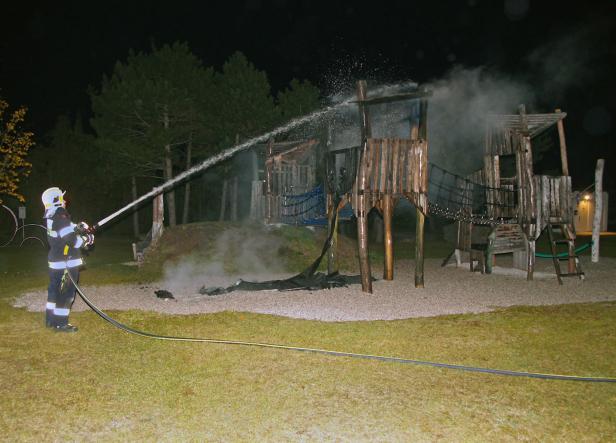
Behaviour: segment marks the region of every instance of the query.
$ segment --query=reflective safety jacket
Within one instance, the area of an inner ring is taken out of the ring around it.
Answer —
[[[45,220],[47,229],[47,239],[49,244],[48,261],[50,269],[60,269],[73,268],[83,264],[80,247],[83,245],[83,238],[75,233],[75,224],[71,222],[70,214],[64,208],[60,207],[54,213],[49,215]]]

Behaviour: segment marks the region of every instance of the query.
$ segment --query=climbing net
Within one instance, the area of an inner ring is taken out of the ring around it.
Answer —
[[[283,195],[281,207],[281,221],[286,224],[320,224],[326,220],[325,214],[326,214],[325,194],[322,186],[318,185],[307,193],[292,195]]]
[[[504,224],[515,223],[517,200],[517,189],[512,185],[508,187],[494,188],[480,184],[445,170],[431,162],[429,166],[429,190],[428,194],[429,212],[435,215],[450,219],[477,224]]]

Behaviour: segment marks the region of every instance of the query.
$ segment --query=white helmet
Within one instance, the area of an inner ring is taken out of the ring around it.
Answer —
[[[57,187],[51,187],[44,191],[41,198],[46,210],[55,207],[65,207],[65,202],[63,196],[66,191],[62,191]]]

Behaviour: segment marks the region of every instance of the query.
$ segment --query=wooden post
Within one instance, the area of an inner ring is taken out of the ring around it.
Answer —
[[[427,115],[428,101],[425,99],[421,99],[420,104],[420,118],[418,135],[421,140],[427,140]]]
[[[167,181],[173,178],[173,173],[172,152],[170,143],[164,146],[165,157],[164,155],[164,161],[163,178]],[[176,212],[175,189],[171,188],[166,194],[168,208],[169,222],[170,227],[176,227]],[[163,124],[165,131],[169,131],[170,119],[165,105],[163,117]]]
[[[133,223],[134,237],[138,239],[140,235],[139,222],[139,214],[136,208],[133,212]],[[137,200],[138,196],[137,191],[137,185],[136,178],[133,174],[131,177],[131,188],[133,201]]]
[[[416,208],[416,231],[415,254],[415,288],[424,288],[424,254],[425,214],[418,208]],[[420,102],[420,119],[418,133],[420,140],[427,140],[427,110],[428,104],[427,100],[423,99]]]
[[[384,280],[393,280],[394,270],[393,240],[392,231],[393,200],[393,199],[391,194],[387,194],[383,196],[383,211],[384,233],[384,269],[383,276]]]
[[[330,192],[327,196],[328,231],[328,235],[332,235],[331,243],[327,255],[327,261],[328,275],[338,271],[338,257],[337,253],[338,241],[337,234],[338,218],[332,227],[332,221],[334,216],[338,210],[338,208],[334,207],[333,196]]]
[[[528,252],[527,257],[528,261],[527,274],[527,281],[532,281],[534,274],[535,257],[536,249],[536,244],[535,240],[530,240],[529,238],[528,245]]]
[[[251,190],[251,198],[249,218],[254,221],[259,220],[262,216],[262,195],[263,183],[259,180],[259,176],[258,155],[256,150],[250,151],[252,171]]]
[[[576,263],[575,250],[575,244],[574,240],[576,235],[572,224],[561,224],[561,230],[565,238],[569,240],[568,245],[568,253],[569,257],[568,264],[568,273],[573,274],[577,272],[576,267],[577,267]]]
[[[231,184],[231,195],[230,214],[230,218],[232,222],[238,222],[238,178],[236,174],[232,179]]]
[[[190,206],[191,184],[191,180],[187,180],[184,187],[185,188],[184,197],[182,216],[182,223],[187,224],[188,222]],[[189,135],[189,139],[186,150],[186,170],[190,170],[192,159],[192,139],[193,137],[192,132]]]
[[[153,201],[153,219],[151,235],[151,242],[149,246],[150,247],[154,246],[158,241],[162,235],[163,231],[164,213],[164,203],[163,194],[161,193],[156,196]]]
[[[527,280],[532,281],[534,276],[535,256],[535,240],[539,237],[541,230],[541,225],[538,225],[536,220],[537,208],[537,202],[534,177],[533,172],[532,154],[530,136],[524,136],[523,143],[526,148],[524,155],[525,167],[525,183],[527,188],[525,194],[525,200],[526,204],[524,209],[525,213],[525,225],[523,229],[526,235],[529,240],[529,244],[527,258],[528,263],[527,272]]]
[[[367,141],[371,134],[371,128],[367,106],[363,102],[367,96],[367,82],[362,80],[357,82],[357,93],[360,118],[361,142],[361,150],[359,168],[357,216],[358,250],[359,263],[362,286],[362,291],[372,293],[372,281],[368,250],[368,227],[367,220],[368,212],[366,195],[367,187],[366,167],[368,162],[367,155],[368,144]]]
[[[568,161],[566,143],[565,137],[563,120],[561,119],[557,121],[557,126],[559,138],[560,150],[562,170],[562,176],[569,176]],[[555,112],[560,114],[561,110],[560,109],[556,109]]]
[[[266,159],[265,163],[266,173],[266,187],[267,203],[266,222],[271,224],[272,216],[272,207],[273,203],[272,199],[273,173],[273,139],[269,139],[266,150]]]
[[[231,181],[230,188],[230,218],[232,222],[237,222],[238,218],[238,175],[237,171],[233,171],[233,167],[232,166],[233,177]],[[239,133],[236,133],[235,144],[238,145],[240,140]]]
[[[425,216],[418,207],[416,210],[417,217],[416,222],[416,234],[415,257],[415,288],[424,288],[424,230]]]
[[[597,162],[595,172],[595,189],[594,194],[595,206],[592,231],[592,246],[591,261],[595,263],[599,262],[600,242],[600,234],[603,206],[603,194],[602,187],[604,163],[605,163],[604,159],[598,159]]]
[[[226,206],[227,200],[228,180],[224,178],[223,183],[221,199],[221,205],[220,210],[219,221],[224,221],[225,217]]]

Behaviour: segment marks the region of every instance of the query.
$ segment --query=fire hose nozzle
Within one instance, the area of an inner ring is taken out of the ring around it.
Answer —
[[[94,234],[98,226],[97,225],[91,226],[90,226],[85,222],[82,221],[76,225],[75,230],[79,235],[88,234]]]

